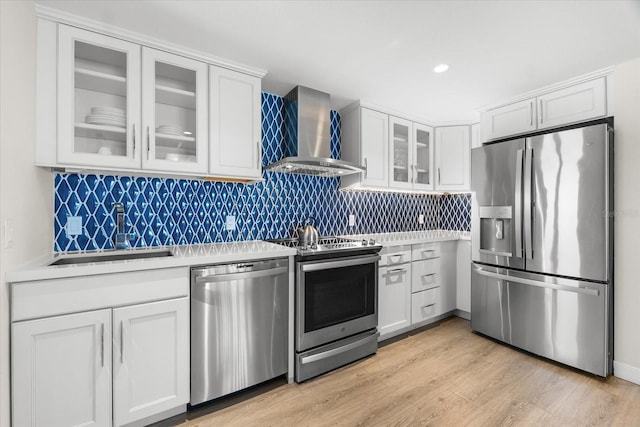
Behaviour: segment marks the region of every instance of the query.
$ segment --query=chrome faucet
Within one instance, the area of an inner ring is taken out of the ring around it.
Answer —
[[[125,227],[124,218],[125,213],[124,209],[124,205],[120,202],[113,203],[113,205],[116,210],[116,232],[114,241],[115,245],[115,249],[126,249],[131,247],[131,241],[136,238],[135,233],[125,233],[124,228]]]

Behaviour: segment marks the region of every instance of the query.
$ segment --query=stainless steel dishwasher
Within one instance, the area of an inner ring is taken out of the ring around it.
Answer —
[[[195,405],[251,386],[283,374],[287,371],[288,298],[288,258],[191,268],[191,405]]]

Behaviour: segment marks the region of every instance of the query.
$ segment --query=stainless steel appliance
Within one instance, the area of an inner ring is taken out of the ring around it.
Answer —
[[[287,258],[193,268],[191,274],[191,406],[252,386],[287,372],[288,303],[288,260]]]
[[[472,211],[472,283],[471,326],[473,330],[531,352],[601,376],[612,373],[612,291],[613,280],[612,247],[613,230],[612,207],[612,125],[606,120],[564,130],[490,144],[472,150],[472,189],[475,193]]]
[[[377,326],[378,321],[377,298],[379,252],[382,247],[373,241],[356,241],[348,239],[326,237],[320,239],[316,247],[300,247],[297,239],[277,240],[273,242],[299,248],[296,256],[295,315],[295,381],[301,382],[376,352],[378,335]]]
[[[330,133],[330,95],[307,87],[297,86],[284,97],[284,115],[285,131],[283,149],[284,158],[267,166],[266,170],[280,172],[330,177],[335,176],[341,176],[363,172],[366,168],[345,161],[331,158]]]

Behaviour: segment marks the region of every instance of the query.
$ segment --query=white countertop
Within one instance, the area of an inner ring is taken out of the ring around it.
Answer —
[[[171,251],[173,256],[157,258],[152,258],[106,261],[92,263],[49,266],[54,260],[70,255],[51,255],[39,258],[17,270],[6,273],[6,281],[12,283],[112,273],[146,270],[177,267],[184,267],[215,264],[229,262],[241,262],[251,260],[292,256],[296,254],[296,250],[279,245],[261,241],[235,242],[164,247]],[[115,253],[138,252],[153,252],[164,248],[153,248],[122,250]],[[111,254],[115,251],[92,251],[81,255]]]
[[[96,251],[67,255],[52,254],[35,260],[19,269],[6,273],[6,282],[14,283],[123,272],[179,267],[185,267],[232,262],[241,262],[250,260],[294,256],[297,250],[264,241],[246,241],[244,242],[235,242],[148,248],[117,251]],[[354,239],[374,239],[385,247],[403,245],[456,240],[470,240],[470,232],[434,230],[432,231],[420,231],[353,235],[343,236]],[[90,256],[103,253],[152,252],[162,249],[170,249],[174,256],[123,260],[51,266],[50,264],[59,258],[82,255]]]
[[[359,240],[364,239],[373,239],[385,247],[435,242],[457,240],[470,240],[471,233],[464,231],[432,230],[427,231],[418,231],[400,232],[388,233],[366,234],[343,236]]]

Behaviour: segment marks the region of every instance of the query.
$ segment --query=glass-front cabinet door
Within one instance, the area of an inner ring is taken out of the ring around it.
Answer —
[[[389,115],[390,147],[389,159],[391,159],[390,166],[390,186],[397,188],[411,188],[413,179],[412,168],[412,152],[411,148],[412,140],[412,122],[395,117]]]
[[[413,189],[429,190],[433,190],[433,172],[430,166],[433,158],[433,128],[416,123],[413,123],[413,138],[414,142],[413,161],[412,167],[414,175]]]
[[[143,169],[200,173],[206,174],[207,169],[207,146],[208,142],[207,125],[207,64],[180,56],[149,48],[143,48],[142,55],[143,142],[142,165]]]
[[[140,168],[140,46],[114,38],[71,27],[59,25],[58,76],[58,129],[57,162],[63,164],[99,166],[109,168]]]

